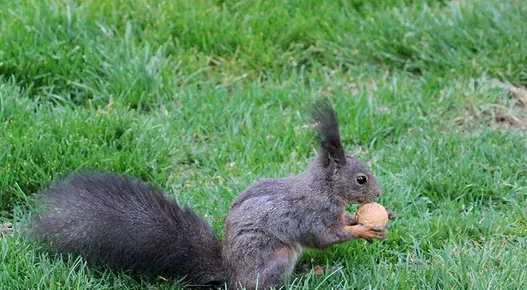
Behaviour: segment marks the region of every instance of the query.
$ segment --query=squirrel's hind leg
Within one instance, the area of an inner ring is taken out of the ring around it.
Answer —
[[[246,278],[245,282],[238,283],[237,289],[264,289],[279,288],[292,273],[298,258],[299,253],[295,250],[287,247],[277,249],[273,252],[269,260],[261,267],[250,269],[250,273],[246,273]]]

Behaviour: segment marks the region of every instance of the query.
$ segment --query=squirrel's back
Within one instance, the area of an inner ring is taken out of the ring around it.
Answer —
[[[186,276],[189,281],[200,284],[224,281],[225,277],[221,254],[221,245],[210,226],[188,208],[180,208],[176,202],[166,199],[162,192],[144,182],[136,181],[126,177],[112,174],[83,173],[73,175],[66,181],[55,185],[41,195],[40,204],[44,206],[44,210],[35,220],[32,233],[38,240],[46,240],[57,253],[80,254],[92,265],[106,265],[114,269],[129,270],[141,274],[152,275],[169,275]]]

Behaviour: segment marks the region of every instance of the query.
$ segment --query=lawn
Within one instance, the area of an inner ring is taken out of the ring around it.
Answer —
[[[183,285],[171,277],[143,280],[102,268],[90,268],[78,257],[55,257],[18,233],[30,217],[32,198],[52,183],[71,172],[85,168],[127,173],[160,186],[173,198],[196,209],[220,236],[231,201],[258,178],[294,175],[306,169],[318,146],[308,123],[310,109],[315,99],[329,98],[336,107],[347,152],[367,162],[384,189],[379,202],[394,210],[400,217],[390,224],[388,239],[371,243],[359,240],[318,251],[305,252],[291,281],[283,289],[520,289],[527,284],[527,2],[521,0],[414,1],[410,0],[294,1],[272,0],[241,1],[199,0],[178,1],[116,0],[94,1],[0,0],[0,223],[15,223],[14,236],[5,231],[0,239],[0,289],[178,289]],[[330,269],[320,276],[302,266],[326,265]]]

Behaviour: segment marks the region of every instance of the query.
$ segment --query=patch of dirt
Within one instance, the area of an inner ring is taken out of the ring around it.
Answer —
[[[517,117],[515,113],[510,111],[502,110],[499,109],[495,112],[494,121],[499,128],[504,129],[510,129],[514,128],[516,129],[527,130],[527,118],[521,118]]]
[[[461,126],[468,123],[481,122],[489,125],[493,128],[500,130],[518,130],[523,132],[527,132],[527,88],[515,86],[509,83],[505,83],[495,79],[486,81],[482,85],[488,89],[498,89],[503,90],[503,101],[499,104],[492,104],[477,108],[473,107],[467,107],[464,115],[458,118],[458,124]]]
[[[509,90],[512,94],[523,106],[527,106],[527,88],[523,87],[515,87],[511,85],[508,86]]]
[[[13,224],[8,222],[4,222],[6,223],[0,224],[0,238],[3,238],[8,236],[12,236],[13,234]]]

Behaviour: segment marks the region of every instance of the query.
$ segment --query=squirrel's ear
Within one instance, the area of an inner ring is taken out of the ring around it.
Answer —
[[[339,128],[336,114],[328,100],[316,102],[314,108],[313,106],[312,115],[313,121],[318,133],[319,140],[321,147],[321,153],[322,161],[326,167],[328,166],[333,162],[341,165],[346,163],[346,159],[343,146],[341,141]]]

